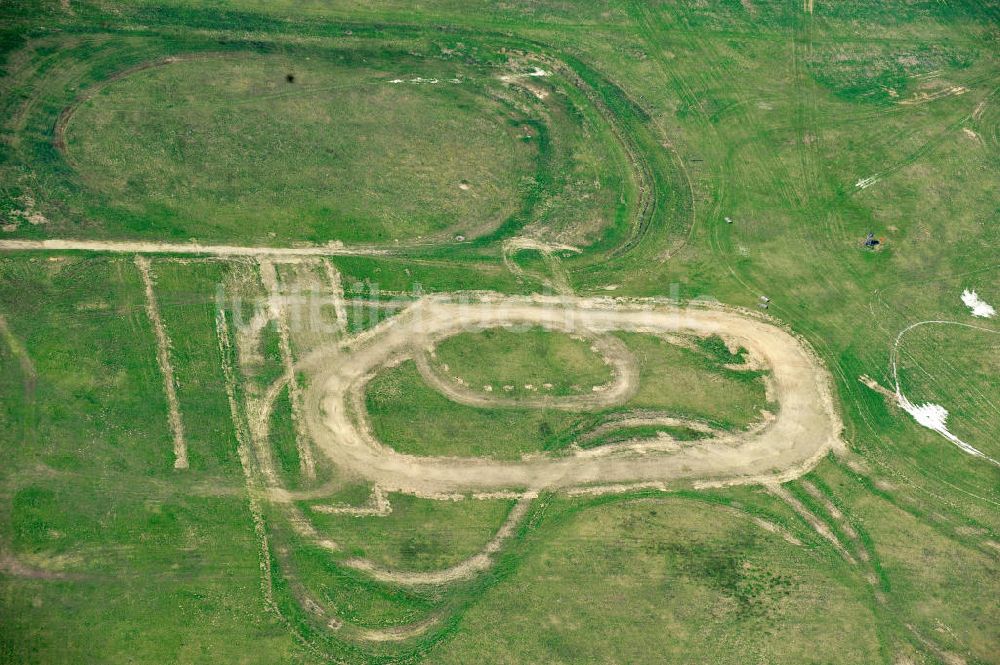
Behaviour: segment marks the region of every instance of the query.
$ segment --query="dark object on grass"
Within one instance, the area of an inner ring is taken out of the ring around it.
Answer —
[[[295,75],[293,73],[290,73],[286,74],[286,81],[289,83],[294,83],[295,79]]]
[[[880,244],[880,241],[874,237],[874,233],[869,231],[864,242],[864,246],[869,247],[874,247]]]

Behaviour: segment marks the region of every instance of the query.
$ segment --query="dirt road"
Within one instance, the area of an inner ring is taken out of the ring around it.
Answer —
[[[796,477],[809,469],[831,449],[841,449],[841,422],[833,407],[828,374],[817,358],[799,338],[759,317],[729,309],[562,297],[511,298],[489,293],[474,302],[456,302],[440,296],[423,299],[398,315],[341,347],[333,345],[314,351],[299,364],[311,377],[304,412],[318,447],[337,465],[392,491],[426,494],[515,489],[567,488],[597,484],[684,480],[701,483],[724,484],[774,482]],[[767,426],[750,433],[719,438],[675,451],[595,457],[582,455],[511,462],[472,458],[420,457],[398,453],[373,437],[359,397],[378,368],[413,357],[418,340],[508,324],[526,324],[593,335],[619,330],[654,333],[720,334],[736,339],[772,370],[774,394],[781,411]]]
[[[86,251],[137,254],[169,254],[222,256],[231,257],[242,256],[265,257],[320,257],[342,255],[376,255],[389,253],[388,251],[369,247],[347,247],[340,243],[332,243],[324,246],[280,247],[219,245],[205,245],[198,243],[176,243],[129,241],[109,241],[58,239],[36,240],[10,240],[0,240],[0,251]]]

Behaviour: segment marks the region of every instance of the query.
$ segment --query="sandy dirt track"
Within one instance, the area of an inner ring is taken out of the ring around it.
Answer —
[[[515,489],[567,488],[598,484],[685,480],[701,484],[772,483],[800,476],[830,450],[842,449],[840,420],[833,407],[827,371],[803,341],[769,321],[738,310],[704,306],[683,308],[661,303],[561,297],[514,298],[485,293],[472,302],[457,302],[444,296],[426,297],[398,315],[346,344],[319,348],[301,361],[300,368],[311,375],[304,411],[318,447],[337,465],[392,491],[426,494]],[[425,340],[462,332],[518,324],[597,335],[617,330],[656,333],[720,334],[734,338],[771,368],[774,395],[780,406],[779,414],[765,427],[745,434],[724,436],[674,452],[638,454],[631,452],[605,457],[574,456],[510,462],[475,458],[419,457],[399,453],[374,438],[362,407],[365,386],[378,369],[414,356]]]
[[[196,243],[175,243],[132,241],[112,241],[57,239],[45,240],[0,240],[0,251],[86,251],[133,254],[167,254],[202,255],[232,257],[246,256],[269,257],[323,257],[339,255],[375,255],[388,253],[388,251],[366,247],[346,247],[342,244],[336,243],[323,246],[281,247],[220,245],[207,245]]]

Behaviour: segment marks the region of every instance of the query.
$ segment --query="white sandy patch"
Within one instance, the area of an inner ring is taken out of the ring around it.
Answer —
[[[535,67],[532,71],[512,74],[508,74],[500,76],[499,79],[504,82],[510,82],[522,78],[529,77],[533,78],[546,77],[550,76],[551,73],[538,67]]]
[[[463,81],[458,78],[447,79],[443,81],[437,78],[433,78],[413,77],[415,78],[405,79],[398,78],[387,81],[392,84],[410,83],[411,84],[428,84],[432,85],[444,82],[455,84],[461,83]]]
[[[21,205],[23,209],[15,209],[10,212],[11,223],[16,227],[21,221],[25,221],[34,226],[45,224],[49,221],[45,216],[36,210],[36,206],[35,199],[29,195],[22,195],[16,199]]]
[[[980,298],[976,291],[967,289],[961,295],[962,302],[970,309],[973,316],[983,318],[993,318],[996,314],[995,308],[984,301]]]
[[[855,183],[856,188],[860,189],[864,189],[878,182],[879,178],[876,176],[871,176],[871,177],[860,179]]]
[[[1000,463],[959,438],[950,432],[947,426],[947,419],[949,414],[946,408],[938,404],[929,403],[919,404],[914,404],[897,389],[897,400],[901,408],[912,416],[918,424],[939,433],[968,454],[985,459],[999,465]]]
[[[949,413],[945,407],[935,403],[913,404],[901,391],[898,375],[897,355],[900,342],[904,334],[917,327],[929,324],[954,325],[990,332],[997,332],[989,329],[953,321],[929,320],[915,323],[902,330],[897,336],[892,351],[891,363],[895,388],[895,397],[900,408],[912,416],[917,423],[938,433],[968,454],[984,459],[1000,467],[999,462],[961,439],[949,431],[947,424]]]

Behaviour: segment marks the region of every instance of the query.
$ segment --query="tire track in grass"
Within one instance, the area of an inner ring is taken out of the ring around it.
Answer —
[[[259,492],[251,468],[248,439],[240,414],[235,394],[236,383],[231,360],[232,350],[228,325],[223,311],[219,309],[216,313],[216,329],[226,392],[237,443],[237,451],[244,477],[254,529],[258,539],[260,567],[262,575],[262,591],[266,606],[280,616],[280,613],[273,599],[273,584],[271,574],[271,560],[270,549],[262,513],[258,497]]]
[[[32,403],[34,399],[35,389],[37,382],[37,373],[33,362],[25,347],[17,337],[12,332],[4,316],[0,313],[0,336],[8,346],[11,352],[18,361],[22,375],[23,387],[23,392],[26,403]]]
[[[288,385],[289,398],[301,473],[308,480],[314,480],[316,476],[314,459],[308,433],[304,429],[302,422],[302,394],[295,372],[291,348],[290,336],[276,271],[273,262],[261,258],[258,262],[262,281],[269,295],[271,312],[277,328],[279,339],[279,345]]]
[[[849,539],[862,563],[867,564],[871,561],[871,556],[857,532],[845,514],[834,504],[832,500],[810,481],[806,480],[800,480],[799,485],[812,497],[821,504],[827,513],[836,523],[841,532]]]
[[[237,451],[244,477],[251,516],[257,538],[262,594],[266,608],[277,616],[296,636],[308,648],[315,653],[325,657],[325,653],[303,635],[281,611],[274,599],[271,550],[259,497],[264,494],[256,479],[253,471],[248,441],[251,437],[240,415],[240,411],[235,392],[236,381],[232,361],[233,352],[228,324],[222,309],[216,311],[216,329],[226,392],[237,443]],[[421,635],[438,622],[438,618],[433,616],[425,620],[411,625],[379,629],[366,629],[347,625],[348,636],[366,642],[388,642],[403,641]],[[317,602],[307,597],[300,600],[306,609],[326,620],[326,627],[331,630],[339,630],[346,625],[340,618],[328,614]],[[314,532],[315,540],[319,539]]]
[[[783,486],[776,484],[770,484],[765,486],[768,492],[785,502],[821,536],[833,545],[834,549],[850,564],[856,564],[856,560],[847,550],[829,527]]]
[[[313,512],[327,514],[343,514],[364,517],[374,516],[383,517],[392,513],[392,507],[387,494],[381,487],[375,485],[367,503],[362,506],[320,504],[309,507]]]
[[[535,492],[528,492],[523,494],[509,513],[504,523],[482,551],[455,565],[438,571],[422,572],[392,570],[381,567],[367,559],[350,559],[344,562],[346,566],[366,573],[379,582],[396,584],[404,586],[419,586],[442,585],[472,578],[478,573],[488,570],[494,564],[494,555],[499,552],[505,542],[512,536],[534,500],[539,495]]]
[[[175,458],[174,469],[187,469],[189,465],[187,447],[176,389],[176,382],[170,358],[171,343],[162,320],[154,292],[154,278],[149,259],[142,256],[136,256],[134,261],[141,275],[144,286],[147,314],[153,327],[157,343],[157,361],[163,376],[165,393],[168,405],[168,420],[172,433]]]
[[[605,364],[613,370],[613,379],[600,386],[594,386],[591,393],[559,397],[545,396],[518,398],[506,398],[480,393],[469,387],[440,375],[431,363],[427,345],[414,347],[413,356],[417,369],[426,384],[435,389],[448,399],[459,404],[476,408],[496,409],[509,408],[517,409],[530,408],[570,411],[594,410],[625,405],[639,390],[639,363],[630,349],[616,337],[606,334],[593,336],[591,350],[600,355]]]
[[[272,413],[273,402],[279,392],[288,387],[291,395],[291,377],[295,376],[286,372],[269,389],[264,399],[246,396],[247,439],[255,453],[258,466],[257,470],[263,479],[267,493],[285,496],[287,492],[279,489],[280,484],[271,454],[267,425]],[[288,523],[299,536],[309,540],[319,547],[328,551],[337,551],[341,548],[336,542],[320,534],[301,510],[290,501],[282,501]],[[264,326],[259,326],[245,341],[244,347],[253,349],[260,345],[256,336]],[[272,307],[279,307],[283,300],[272,288],[270,292],[269,301]],[[267,277],[266,270],[261,270],[261,278],[267,288]],[[246,361],[246,356],[240,355],[241,365]],[[279,318],[273,315],[265,319],[264,325],[272,318]],[[271,264],[272,277],[277,277]]]

